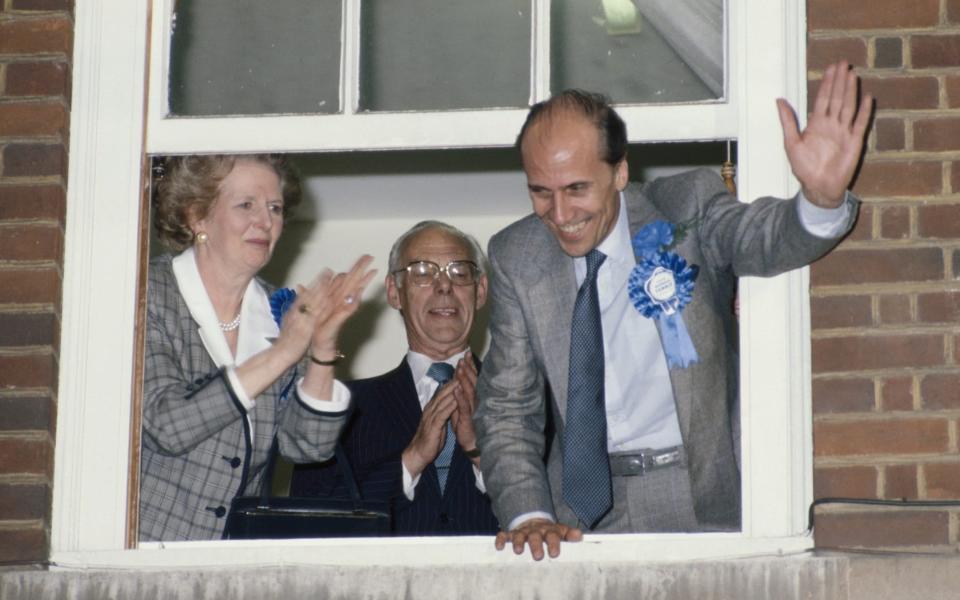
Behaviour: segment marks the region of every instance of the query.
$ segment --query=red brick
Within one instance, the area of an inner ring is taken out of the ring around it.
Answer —
[[[917,478],[917,467],[914,465],[889,465],[884,468],[885,483],[883,497],[887,499],[917,499],[918,495]]]
[[[926,485],[926,498],[935,500],[942,499],[955,499],[960,498],[960,463],[932,463],[924,465]]]
[[[814,329],[866,326],[872,324],[871,297],[863,295],[811,297],[811,309],[812,321]]]
[[[883,118],[881,119],[876,119],[873,127],[876,138],[876,151],[896,151],[905,149],[905,128],[903,119],[895,118]]]
[[[72,24],[69,17],[57,16],[50,16],[45,18],[29,19],[20,19],[0,21],[0,54],[40,54],[44,53],[69,54],[71,50],[72,38]]]
[[[834,38],[824,39],[810,38],[807,44],[807,65],[809,69],[821,70],[840,59],[845,59],[852,65],[856,67],[867,67],[867,48],[866,41],[862,38]]]
[[[37,219],[56,220],[63,222],[65,215],[65,188],[61,185],[0,185],[0,220],[27,219]]]
[[[861,29],[923,27],[937,26],[939,20],[939,0],[917,0],[910,2],[899,0],[876,0],[872,2],[855,2],[835,0],[807,0],[808,29],[812,31],[842,29],[852,30]]]
[[[5,93],[9,96],[56,96],[68,101],[70,96],[70,66],[62,61],[25,61],[9,63],[7,68]]]
[[[912,411],[914,406],[913,399],[913,381],[912,377],[892,377],[881,380],[881,406],[883,411]]]
[[[917,229],[919,237],[938,239],[949,239],[960,238],[960,204],[940,204],[919,206],[917,210]]]
[[[56,335],[54,331],[60,327],[55,316],[49,313],[32,314],[0,313],[0,346],[11,347],[24,346],[53,345]]]
[[[888,161],[864,162],[854,186],[854,191],[862,196],[934,196],[943,193],[941,162]]]
[[[935,119],[919,119],[914,122],[914,150],[937,152],[955,150],[960,147],[960,143],[957,138],[960,137],[960,118],[939,118]]]
[[[949,445],[948,421],[944,419],[899,418],[878,420],[861,420],[838,422],[814,422],[814,448],[816,457],[887,455],[937,454],[948,452]]]
[[[52,464],[53,450],[52,445],[47,439],[38,439],[10,437],[0,438],[0,474],[16,474],[43,475],[49,477],[52,473]]]
[[[814,286],[833,285],[848,285],[864,283],[899,283],[911,281],[929,281],[944,279],[944,264],[942,250],[938,248],[897,248],[895,249],[860,249],[854,250],[840,249],[830,253],[823,258],[815,262],[811,271],[811,281]]]
[[[960,192],[960,162],[951,162],[950,165],[951,169],[950,170],[951,190],[954,194]]]
[[[46,561],[48,557],[48,542],[45,532],[42,528],[25,528],[23,529],[4,529],[3,534],[0,538],[0,563],[9,562],[25,563]]]
[[[879,319],[881,324],[885,325],[909,323],[912,319],[910,307],[910,297],[901,295],[881,295],[879,298]]]
[[[66,153],[62,144],[37,144],[15,143],[4,146],[3,155],[4,175],[8,177],[23,176],[53,176],[66,174]]]
[[[948,22],[953,23],[960,23],[960,0],[947,0],[946,3],[947,14],[947,18]]]
[[[935,77],[916,75],[918,76],[891,76],[885,77],[863,76],[861,78],[863,92],[872,94],[876,101],[876,109],[887,110],[932,109],[938,108],[939,102],[939,83]]]
[[[0,397],[0,431],[17,431],[40,430],[54,433],[53,417],[55,413],[52,397],[48,394],[34,397],[28,396]]]
[[[41,269],[0,269],[0,303],[50,303],[59,304],[61,293],[61,283],[59,273],[53,268],[43,268]]]
[[[854,227],[845,240],[856,241],[870,240],[873,236],[873,223],[872,225],[874,211],[873,207],[867,204],[861,204],[859,212]]]
[[[912,66],[916,69],[936,67],[955,67],[960,61],[960,36],[952,35],[921,35],[917,34],[910,37]]]
[[[954,410],[960,407],[960,371],[952,373],[946,373],[928,374],[921,379],[920,390],[924,408],[932,410]]]
[[[826,379],[816,378],[813,382],[812,390],[813,410],[815,414],[854,412],[871,412],[874,408],[874,385],[872,380],[863,378]]]
[[[62,253],[62,233],[59,225],[29,225],[25,224],[12,227],[0,227],[0,260],[46,260],[59,261]]]
[[[949,108],[955,108],[960,105],[960,77],[956,76],[947,76],[945,79],[945,89],[947,94],[948,104]]]
[[[29,354],[25,355],[0,355],[0,390],[7,389],[42,387],[55,388],[56,384],[56,362],[53,356],[49,354]]]
[[[881,230],[881,237],[884,239],[904,239],[909,237],[910,229],[910,212],[908,208],[904,206],[889,206],[882,209],[880,226]]]
[[[853,467],[817,468],[814,472],[814,498],[833,497],[856,497],[875,498],[877,494],[876,469],[872,467],[857,466]]]
[[[869,548],[941,545],[950,543],[949,536],[949,520],[948,513],[943,511],[908,511],[885,509],[861,513],[855,512],[831,513],[824,514],[822,507],[816,516],[814,537],[816,548],[843,548],[862,547]]]
[[[875,39],[874,43],[875,49],[874,67],[879,69],[888,68],[901,68],[903,65],[903,40],[898,37],[881,37]]]
[[[73,0],[12,0],[12,9],[17,10],[26,11],[30,10],[41,11],[70,11],[73,7]]]
[[[16,520],[36,520],[48,518],[50,510],[50,489],[48,485],[35,483],[23,484],[0,483],[0,515],[3,519]]]
[[[941,365],[945,364],[943,336],[936,334],[886,334],[882,335],[832,337],[812,340],[813,370],[815,374],[873,369],[904,368]]]
[[[63,134],[67,121],[67,115],[64,105],[58,101],[46,102],[17,102],[0,104],[0,136],[50,136]]]
[[[919,293],[917,297],[918,318],[921,322],[930,323],[939,323],[944,322],[951,323],[960,321],[960,292]]]

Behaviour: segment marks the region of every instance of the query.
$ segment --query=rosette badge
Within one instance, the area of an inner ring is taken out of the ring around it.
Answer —
[[[282,326],[282,322],[283,316],[296,300],[296,292],[288,288],[279,288],[270,297],[269,302],[272,315],[277,324],[278,328]]]
[[[631,302],[644,317],[654,319],[659,331],[669,366],[685,368],[699,359],[688,332],[681,313],[691,300],[699,268],[695,265],[690,265],[678,253],[667,251],[681,239],[676,239],[674,224],[659,220],[645,226],[633,237],[632,244],[638,262],[628,279],[628,291]],[[683,234],[690,225],[682,225]]]

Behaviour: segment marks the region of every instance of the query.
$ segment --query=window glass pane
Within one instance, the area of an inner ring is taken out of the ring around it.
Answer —
[[[607,93],[617,103],[663,103],[701,101],[723,98],[724,92],[723,0],[553,0],[551,13],[551,84],[554,91],[574,87]]]
[[[369,0],[362,3],[360,109],[369,111],[466,109],[527,106],[530,86],[530,0],[479,1],[475,0]]]
[[[176,5],[171,45],[169,89],[171,114],[180,116],[297,113],[331,113],[340,111],[339,94],[341,43],[341,0],[274,0],[267,2],[252,0],[179,0]]]

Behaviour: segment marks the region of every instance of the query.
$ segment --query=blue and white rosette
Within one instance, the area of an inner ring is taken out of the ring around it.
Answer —
[[[665,252],[660,249],[673,243],[673,225],[663,221],[656,221],[641,229],[633,239],[633,246],[639,262],[631,272],[628,282],[629,297],[633,305],[644,317],[654,319],[657,325],[669,367],[685,368],[699,359],[682,316],[682,310],[691,301],[695,281],[699,272],[699,266],[689,264],[675,252]]]
[[[270,296],[269,301],[272,315],[277,324],[278,328],[282,327],[282,319],[287,310],[292,306],[296,299],[296,292],[288,288],[279,288]]]

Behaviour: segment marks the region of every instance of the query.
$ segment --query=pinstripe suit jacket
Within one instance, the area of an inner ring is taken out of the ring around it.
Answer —
[[[232,498],[243,493],[256,493],[274,436],[278,435],[282,455],[295,462],[322,460],[331,455],[347,413],[322,413],[311,410],[298,399],[294,383],[298,369],[292,367],[255,399],[255,407],[248,413],[237,398],[222,368],[218,367],[208,351],[175,278],[170,255],[152,259],[149,272],[143,411],[139,525],[140,540],[190,540],[219,539]]]
[[[499,530],[491,509],[489,498],[477,489],[472,463],[456,445],[445,489],[442,496],[435,467],[431,464],[422,474],[412,502],[403,493],[401,454],[412,439],[421,419],[422,412],[410,369],[405,358],[398,367],[384,375],[346,383],[352,392],[354,411],[345,430],[342,441],[365,499],[392,501],[394,506],[394,534],[407,536],[491,534]],[[290,495],[326,495],[332,488],[334,496],[345,493],[336,465],[330,466],[300,465],[294,472]]]
[[[745,205],[731,196],[714,172],[699,170],[628,187],[624,193],[631,236],[653,220],[695,224],[675,251],[700,270],[691,301],[682,314],[700,361],[685,368],[670,368],[669,373],[683,441],[687,454],[695,511],[699,522],[709,527],[737,527],[740,519],[740,478],[735,456],[730,408],[736,401],[737,380],[736,327],[731,309],[737,276],[769,276],[800,267],[823,255],[840,240],[811,236],[800,222],[795,201],[763,197]],[[475,416],[484,480],[499,520],[507,525],[519,515],[535,511],[555,513],[554,506],[562,502],[562,437],[567,397],[571,321],[577,290],[573,260],[563,252],[552,233],[534,214],[509,226],[491,239],[489,250],[491,266],[491,344],[478,384],[478,409]],[[552,410],[556,433],[546,468],[544,464],[546,410]],[[545,387],[549,387],[552,405],[547,409]],[[856,200],[853,205],[847,227],[854,223]],[[638,402],[643,400],[643,390],[634,390]]]

